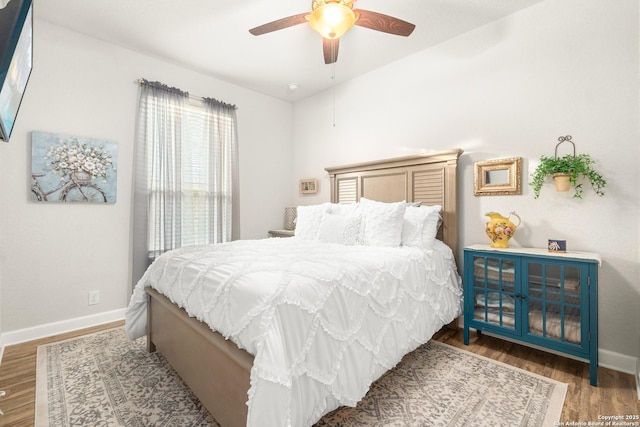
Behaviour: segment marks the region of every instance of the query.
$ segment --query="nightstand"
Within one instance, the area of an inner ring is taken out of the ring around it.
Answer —
[[[270,237],[293,237],[295,233],[295,230],[287,230],[281,229],[279,230],[269,230],[269,233],[268,231]]]
[[[597,386],[598,346],[598,270],[601,260],[598,254],[579,252],[555,253],[542,249],[530,248],[516,248],[498,249],[485,245],[475,245],[464,248],[464,344],[468,345],[470,328],[540,347],[578,357],[590,362],[590,383]]]

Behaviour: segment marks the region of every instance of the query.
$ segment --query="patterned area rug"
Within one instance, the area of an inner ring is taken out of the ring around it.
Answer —
[[[354,408],[343,407],[327,415],[317,423],[316,427],[335,426],[396,426],[411,427],[434,426],[514,426],[545,427],[559,421],[567,389],[567,385],[437,342],[429,342],[405,357],[401,363],[374,383],[366,397]],[[121,327],[112,330],[38,347],[36,407],[36,427],[95,426],[219,426],[161,355],[147,353],[145,338],[130,342]]]

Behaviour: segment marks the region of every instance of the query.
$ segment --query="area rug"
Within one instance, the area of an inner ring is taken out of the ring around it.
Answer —
[[[366,397],[354,408],[342,407],[328,414],[317,423],[316,427],[335,426],[395,426],[412,427],[435,426],[517,426],[540,427],[552,426],[560,417],[567,389],[565,384],[437,342],[429,342],[406,356],[399,364],[374,383]],[[126,337],[122,327],[38,347],[35,427],[98,426],[219,426],[161,355],[147,353],[145,338],[130,342]]]

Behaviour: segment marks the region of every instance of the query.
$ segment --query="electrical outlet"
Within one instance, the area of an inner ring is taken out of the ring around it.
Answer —
[[[90,291],[88,295],[88,305],[94,305],[99,304],[100,300],[99,290],[95,290],[94,291]]]

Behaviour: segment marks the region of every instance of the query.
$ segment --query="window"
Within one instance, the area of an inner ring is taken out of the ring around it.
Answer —
[[[135,208],[136,216],[140,216],[139,196],[146,199],[144,216],[147,221],[134,221],[134,248],[136,231],[145,222],[145,235],[146,256],[151,260],[169,250],[182,246],[225,242],[231,240],[234,178],[236,173],[236,122],[235,107],[210,99],[196,100],[181,91],[156,83],[148,83],[146,88],[143,81],[141,93],[137,144],[137,162]]]

